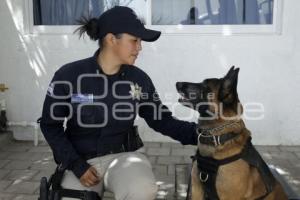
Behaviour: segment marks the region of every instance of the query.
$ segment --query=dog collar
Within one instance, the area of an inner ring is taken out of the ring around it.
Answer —
[[[240,131],[237,134],[234,130],[238,129],[241,130],[244,126],[243,122],[241,121],[234,121],[214,128],[208,129],[203,129],[199,128],[197,129],[198,137],[198,142],[202,144],[210,145],[215,146],[223,145],[228,141],[233,139],[239,135]],[[229,132],[222,134],[225,131],[229,129],[230,130],[233,130]]]

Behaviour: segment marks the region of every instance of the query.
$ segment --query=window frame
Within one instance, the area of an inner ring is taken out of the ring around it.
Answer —
[[[283,4],[283,0],[274,0],[273,17],[273,24],[269,24],[267,25],[263,24],[251,25],[151,25],[152,15],[151,9],[152,5],[152,0],[146,0],[147,11],[146,14],[146,27],[152,29],[158,30],[162,32],[162,34],[169,35],[209,35],[221,35],[225,36],[236,35],[262,35],[267,34],[276,35],[280,35],[282,31]],[[34,34],[32,35],[48,34],[52,35],[57,34],[64,34],[71,35],[78,26],[74,25],[34,25],[33,16],[33,0],[24,0],[25,20],[24,19],[25,34]]]

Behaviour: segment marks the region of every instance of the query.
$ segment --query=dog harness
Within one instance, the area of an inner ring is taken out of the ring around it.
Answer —
[[[216,180],[219,167],[226,164],[233,162],[237,160],[242,159],[247,162],[251,166],[257,168],[261,176],[267,191],[265,194],[255,200],[261,200],[265,198],[273,189],[275,184],[275,179],[267,165],[251,143],[251,136],[247,142],[241,153],[222,160],[217,160],[213,158],[201,156],[198,150],[193,158],[193,161],[197,160],[197,165],[199,172],[199,177],[204,187],[204,200],[219,200],[219,197],[217,193],[216,186]],[[224,144],[225,142],[235,138],[238,134],[232,132],[230,133],[224,134],[220,136],[216,136],[212,135],[204,137],[205,139],[199,136],[199,141],[201,144],[214,145],[216,146]]]

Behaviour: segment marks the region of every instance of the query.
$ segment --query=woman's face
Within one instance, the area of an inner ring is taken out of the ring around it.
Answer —
[[[119,64],[124,64],[133,65],[138,56],[139,53],[142,49],[141,43],[141,39],[132,35],[125,33],[120,35],[122,36],[121,37],[117,37],[116,40],[115,44],[113,46],[114,51],[116,55],[119,59],[121,63]]]

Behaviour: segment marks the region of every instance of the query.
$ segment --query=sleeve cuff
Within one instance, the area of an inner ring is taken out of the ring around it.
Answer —
[[[90,166],[84,159],[80,158],[78,159],[72,163],[71,167],[70,165],[70,170],[72,170],[72,171],[79,180],[80,178],[90,167]]]
[[[193,136],[193,144],[191,145],[197,145],[198,143],[198,134],[196,130]]]
[[[194,126],[192,130],[191,143],[189,144],[193,145],[197,145],[198,143],[198,139],[197,126],[195,123]]]

